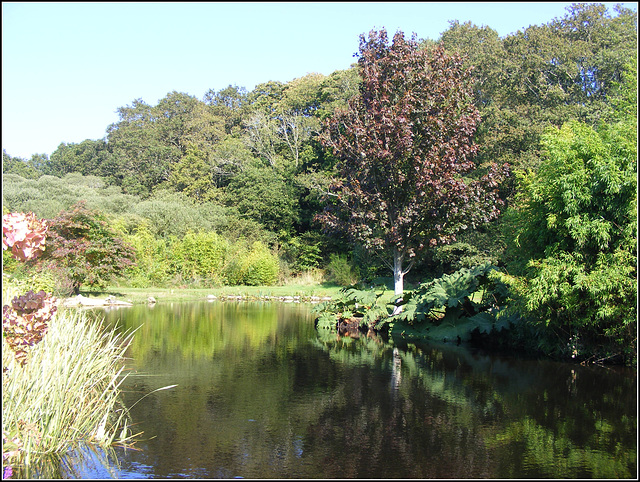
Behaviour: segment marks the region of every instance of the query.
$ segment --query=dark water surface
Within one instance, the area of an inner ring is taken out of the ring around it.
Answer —
[[[144,431],[135,451],[118,449],[118,463],[108,471],[99,465],[82,469],[86,478],[592,478],[635,478],[637,474],[637,378],[635,370],[591,367],[486,354],[463,347],[390,343],[364,336],[359,339],[329,337],[321,340],[314,327],[310,304],[202,302],[130,307],[106,313],[106,323],[137,330],[129,353],[131,374],[124,386],[128,407],[157,388],[178,384],[175,388],[154,392],[131,408],[135,431]]]

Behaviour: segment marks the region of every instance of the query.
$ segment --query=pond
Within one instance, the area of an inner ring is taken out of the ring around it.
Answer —
[[[124,385],[127,406],[131,406],[135,431],[143,431],[135,450],[116,449],[117,460],[104,465],[87,459],[79,469],[82,478],[578,478],[635,478],[637,474],[637,377],[634,369],[596,367],[501,356],[457,346],[387,342],[375,337],[339,338],[335,335],[320,337],[315,329],[310,304],[207,301],[132,307],[106,312],[104,322],[124,330],[138,329],[129,351],[131,373]],[[174,388],[152,392],[173,384]]]

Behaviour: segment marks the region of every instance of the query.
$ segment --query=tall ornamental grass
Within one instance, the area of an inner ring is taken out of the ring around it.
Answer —
[[[47,331],[42,341],[30,349],[27,363],[23,366],[16,362],[13,352],[3,338],[2,352],[3,362],[2,410],[3,430],[3,455],[8,457],[2,465],[11,465],[14,470],[29,472],[29,467],[48,455],[62,455],[84,443],[91,443],[101,447],[130,442],[134,436],[130,430],[128,412],[121,402],[121,384],[126,376],[123,372],[125,353],[134,333],[122,335],[112,330],[104,330],[98,321],[90,319],[86,313],[61,309],[51,320]]]

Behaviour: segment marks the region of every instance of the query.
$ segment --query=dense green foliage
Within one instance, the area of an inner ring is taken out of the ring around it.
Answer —
[[[406,294],[401,302],[406,307],[403,311],[390,318],[392,335],[409,332],[414,336],[424,337],[437,341],[468,341],[475,330],[481,333],[489,333],[493,330],[499,331],[508,326],[510,321],[505,317],[497,317],[505,302],[500,294],[503,289],[492,280],[491,274],[496,268],[488,264],[484,264],[471,269],[463,268],[453,273],[422,284],[410,293]]]
[[[512,276],[504,275],[521,301],[520,310],[536,322],[543,323],[561,339],[571,339],[575,345],[597,347],[598,357],[617,356],[632,357],[636,350],[637,312],[637,148],[635,134],[623,125],[609,125],[597,131],[581,123],[571,122],[543,137],[544,157],[538,170],[523,179],[518,203],[509,216],[517,233],[513,249]],[[578,347],[573,355],[580,355]]]
[[[118,109],[119,120],[106,128],[106,138],[61,145],[49,156],[35,153],[30,160],[14,158],[3,151],[3,212],[34,212],[39,218],[52,219],[81,200],[135,250],[137,264],[122,272],[130,285],[200,286],[273,283],[320,268],[339,284],[367,283],[382,275],[390,256],[403,261],[399,274],[413,267],[406,280],[413,285],[488,263],[498,268],[511,290],[507,304],[524,317],[514,330],[547,352],[570,356],[579,344],[584,355],[635,357],[636,282],[637,18],[636,10],[593,4],[575,4],[560,18],[501,37],[491,27],[453,22],[437,41],[397,40],[390,47],[379,33],[362,42],[358,64],[330,75],[310,74],[286,83],[268,81],[249,91],[236,85],[206,92],[202,98],[173,90],[153,106],[140,99]],[[322,196],[330,191],[332,178],[356,192],[365,192],[368,184],[384,188],[358,200],[369,202],[350,236],[325,233],[315,219],[328,206]],[[499,185],[491,175],[491,165],[508,165],[512,175]],[[482,179],[488,180],[491,204],[478,191],[463,189]],[[346,175],[366,150],[362,179]],[[364,249],[387,244],[386,259]],[[417,69],[419,58],[441,69]],[[33,274],[23,273],[7,259],[6,267],[27,278]],[[492,202],[498,197],[506,204],[502,208]]]
[[[373,290],[343,289],[340,297],[317,307],[319,313],[318,328],[330,332],[335,332],[345,320],[365,329],[383,330],[391,335],[412,339],[427,339],[439,342],[456,342],[469,341],[473,334],[486,334],[508,328],[514,317],[501,316],[505,300],[505,287],[493,274],[497,268],[487,263],[471,269],[466,268],[419,285],[416,289],[406,292],[403,297],[397,300],[385,293],[386,285],[380,284]],[[402,312],[394,309],[399,305],[403,307]]]
[[[593,124],[597,123],[608,110],[615,87],[627,70],[627,62],[637,56],[637,12],[621,7],[615,7],[613,16],[603,4],[586,3],[570,6],[566,15],[542,25],[534,25],[502,38],[488,26],[479,27],[470,23],[453,22],[441,38],[447,49],[461,51],[467,54],[467,63],[473,67],[474,93],[483,121],[480,126],[477,138],[480,148],[481,163],[487,160],[503,160],[516,168],[531,169],[537,165],[540,154],[540,139],[548,125],[560,126],[567,121],[574,119]]]
[[[366,329],[370,326],[376,325],[380,326],[388,321],[391,310],[387,307],[391,304],[385,294],[385,285],[378,285],[375,289],[361,290],[352,287],[342,289],[340,297],[319,305],[313,310],[319,313],[316,326],[321,333],[333,334],[342,326],[351,330],[356,331],[362,327]]]

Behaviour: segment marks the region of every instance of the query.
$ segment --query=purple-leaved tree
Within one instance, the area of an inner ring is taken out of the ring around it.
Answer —
[[[331,183],[325,210],[318,217],[326,229],[344,231],[355,241],[380,254],[393,273],[396,294],[402,295],[405,274],[409,271],[424,248],[454,241],[457,233],[495,218],[499,212],[498,183],[506,172],[506,166],[483,165],[483,176],[472,175],[478,166],[472,161],[477,149],[473,137],[481,117],[473,104],[468,74],[459,56],[447,54],[442,46],[420,48],[414,36],[408,41],[400,31],[389,45],[385,29],[360,36],[358,63],[362,82],[359,95],[351,99],[347,108],[337,112],[324,126],[320,141],[336,156],[339,176]]]

